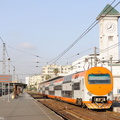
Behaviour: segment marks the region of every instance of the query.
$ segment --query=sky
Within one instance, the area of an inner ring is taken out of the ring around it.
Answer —
[[[15,68],[15,74],[18,74],[19,79],[23,79],[23,75],[24,76],[32,75],[41,73],[41,68],[47,64],[52,64],[51,60],[52,60],[58,56],[67,48],[96,20],[96,18],[99,14],[104,8],[107,4],[111,4],[114,0],[56,0],[0,0],[0,36],[4,42],[6,45],[7,54],[6,52],[6,75],[8,71],[8,66],[7,59],[9,56],[11,60],[10,67],[10,71],[13,75],[13,65]],[[83,56],[87,54],[90,54],[94,52],[94,47],[99,48],[99,25],[97,24],[93,29],[78,42],[63,56],[57,61],[56,60],[56,64],[61,65],[65,65],[70,64],[74,61]],[[2,61],[3,51],[3,42],[0,40],[0,61]],[[115,9],[120,12],[120,3]],[[2,75],[2,62],[0,62],[1,69],[0,72]],[[116,0],[113,6],[120,1]],[[81,53],[80,56],[76,54]]]

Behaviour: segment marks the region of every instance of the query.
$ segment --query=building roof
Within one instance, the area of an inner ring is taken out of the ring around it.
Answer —
[[[113,7],[109,4],[107,4],[100,14],[98,16],[96,19],[98,20],[101,16],[115,16],[120,17],[120,13]]]

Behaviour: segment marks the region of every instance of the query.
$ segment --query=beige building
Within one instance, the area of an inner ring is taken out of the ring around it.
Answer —
[[[65,74],[69,74],[67,73],[70,72],[71,68],[71,65],[64,66],[60,65],[50,64],[52,65],[47,65],[42,68],[42,75],[50,75],[52,77],[56,76],[55,75],[55,69],[58,69],[58,71],[57,75]]]
[[[26,82],[27,80],[26,84],[28,84],[28,88],[31,89],[35,90],[37,88],[38,90],[38,84],[46,80],[56,76],[57,75],[62,75],[60,74],[64,75],[68,74],[69,71],[70,73],[71,67],[70,65],[64,66],[52,64],[51,65],[47,65],[43,67],[42,68],[42,74],[40,75],[36,75],[28,77],[26,77]],[[54,69],[57,69],[57,74],[55,74]]]
[[[44,77],[46,76],[43,75],[33,75],[35,76],[26,77],[26,84],[28,84],[28,89],[32,89],[31,90],[33,89],[34,90],[38,88],[38,83],[42,82],[46,79]]]

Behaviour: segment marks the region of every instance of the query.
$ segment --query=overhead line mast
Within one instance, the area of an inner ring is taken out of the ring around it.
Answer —
[[[3,59],[2,64],[3,62],[2,67],[2,74],[5,74],[6,72],[6,61],[5,52],[6,46],[5,48],[5,43],[3,41]]]

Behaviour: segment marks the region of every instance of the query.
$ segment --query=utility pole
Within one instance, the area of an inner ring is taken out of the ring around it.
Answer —
[[[8,102],[10,102],[10,83],[8,81]],[[10,76],[10,57],[8,57],[8,73]]]
[[[6,61],[5,57],[6,59],[5,54],[5,47],[6,49],[5,44],[3,41],[3,59],[2,63],[3,61],[2,66],[2,74],[5,75],[6,71],[6,63],[5,65]],[[4,97],[3,97],[5,90],[5,85],[2,81],[2,96],[4,101]]]
[[[10,76],[10,57],[8,57],[8,73]]]
[[[112,61],[113,57],[111,55],[110,58],[110,64],[111,74],[112,72]]]
[[[15,66],[13,66],[13,80],[15,83]]]
[[[5,54],[5,50],[6,46],[5,48],[5,43],[3,43],[3,59],[2,63],[3,61],[2,68],[2,74],[5,74],[6,72],[6,65],[5,62],[6,64]]]
[[[94,47],[94,65],[96,68],[97,64],[97,58],[96,55],[97,57],[96,50],[98,48]]]

